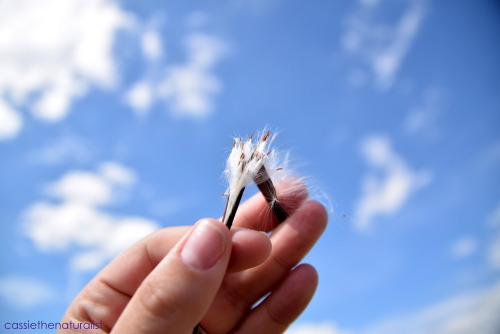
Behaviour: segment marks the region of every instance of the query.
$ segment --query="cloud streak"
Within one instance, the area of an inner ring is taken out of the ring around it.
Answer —
[[[495,270],[500,270],[500,203],[498,203],[495,208],[492,212],[488,214],[487,219],[487,226],[491,228],[494,231],[493,236],[488,246],[488,262],[490,269]]]
[[[40,147],[35,150],[29,151],[26,154],[26,158],[29,162],[48,166],[52,166],[64,163],[65,162],[75,162],[80,163],[89,161],[95,152],[95,150],[91,150],[89,146],[80,136],[72,135],[66,135],[57,138]]]
[[[7,103],[4,100],[3,101],[0,94],[0,140],[11,139],[9,138],[15,137],[22,127],[23,123],[21,116]]]
[[[423,1],[415,0],[408,0],[406,9],[400,14],[397,23],[390,25],[377,14],[383,12],[379,7],[390,6],[384,1],[361,1],[354,13],[347,17],[344,31],[341,37],[341,45],[344,52],[349,55],[354,67],[350,76],[351,84],[360,85],[366,81],[366,71],[373,77],[376,87],[383,91],[390,89],[414,41],[420,30],[426,10]]]
[[[213,97],[221,91],[221,85],[219,80],[213,72],[214,68],[223,57],[227,54],[228,46],[223,40],[215,36],[198,32],[190,32],[183,38],[184,46],[187,54],[185,62],[180,64],[169,64],[164,67],[160,78],[155,78],[151,76],[141,79],[133,84],[125,96],[126,103],[138,114],[145,114],[155,102],[161,102],[167,105],[169,111],[176,116],[185,116],[193,118],[203,118],[213,113]],[[146,55],[153,52],[147,51]]]
[[[367,138],[362,142],[361,151],[364,158],[371,168],[370,172],[364,176],[362,183],[362,194],[356,205],[354,220],[355,226],[360,230],[365,230],[372,226],[375,218],[380,215],[386,215],[396,213],[408,200],[410,195],[418,189],[424,186],[430,181],[430,177],[429,173],[423,172],[416,172],[410,169],[402,158],[393,151],[389,139],[383,136],[376,135]]]
[[[498,317],[500,313],[500,282],[497,283],[483,289],[460,294],[454,297],[441,301],[415,312],[391,317],[381,322],[371,325],[364,329],[358,330],[345,330],[332,323],[325,323],[297,324],[288,333],[297,334],[402,334],[468,334],[472,333],[495,334],[500,331],[500,321]]]
[[[468,236],[457,239],[454,243],[453,242],[450,252],[451,250],[451,255],[455,258],[459,259],[468,257],[473,254],[476,250],[477,246],[477,242],[475,238]]]

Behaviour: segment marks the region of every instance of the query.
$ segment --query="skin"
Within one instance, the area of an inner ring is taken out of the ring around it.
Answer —
[[[278,188],[278,194],[290,217],[281,224],[270,213],[262,194],[255,195],[240,206],[231,231],[216,219],[202,219],[193,226],[167,228],[159,230],[136,243],[117,257],[97,275],[80,293],[68,308],[61,322],[103,322],[103,328],[95,330],[84,329],[71,333],[132,333],[136,334],[171,333],[191,333],[198,322],[209,334],[228,333],[282,333],[303,312],[313,295],[318,283],[317,271],[309,264],[297,265],[315,244],[326,227],[327,214],[322,204],[306,200],[307,195],[304,189],[290,193],[290,185],[284,184]],[[215,239],[197,255],[213,258],[207,267],[186,259],[186,246],[196,233],[201,235],[209,229]],[[267,297],[255,307],[252,306],[267,294]],[[258,231],[271,232],[270,236]],[[61,329],[58,333],[69,333]]]

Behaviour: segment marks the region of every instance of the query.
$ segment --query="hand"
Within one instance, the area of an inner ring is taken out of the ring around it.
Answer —
[[[281,333],[301,314],[314,294],[318,279],[315,269],[307,263],[294,267],[308,252],[324,230],[327,220],[326,210],[319,203],[305,200],[304,191],[297,195],[286,195],[286,185],[277,188],[284,193],[280,198],[291,216],[281,225],[272,216],[262,195],[257,194],[240,206],[231,231],[215,219],[202,219],[192,227],[176,227],[159,230],[133,245],[116,258],[95,277],[80,293],[68,308],[61,322],[103,323],[103,329],[92,331],[85,329],[71,333],[132,333],[136,334],[163,333],[190,333],[199,322],[209,334],[236,332],[241,333]],[[257,307],[252,305],[271,292]],[[270,238],[266,234],[255,230],[273,231]]]

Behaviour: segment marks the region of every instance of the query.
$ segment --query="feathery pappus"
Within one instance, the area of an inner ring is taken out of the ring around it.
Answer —
[[[228,198],[222,222],[230,228],[245,189],[245,188],[252,179],[266,199],[273,213],[280,221],[284,221],[288,216],[278,200],[275,188],[268,171],[268,158],[273,152],[270,147],[276,135],[271,135],[270,130],[264,130],[260,135],[255,138],[251,134],[245,141],[241,138],[235,138],[233,142],[233,146],[226,163],[226,168],[225,173],[229,184],[228,193]]]

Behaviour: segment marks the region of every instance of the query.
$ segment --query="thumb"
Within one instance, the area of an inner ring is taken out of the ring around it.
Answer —
[[[136,334],[163,333],[192,333],[193,328],[204,316],[211,304],[219,288],[226,271],[230,255],[231,245],[229,232],[226,226],[214,219],[204,219],[195,224],[193,228],[184,238],[180,240],[142,283],[130,301],[113,328],[112,333],[132,333]]]

